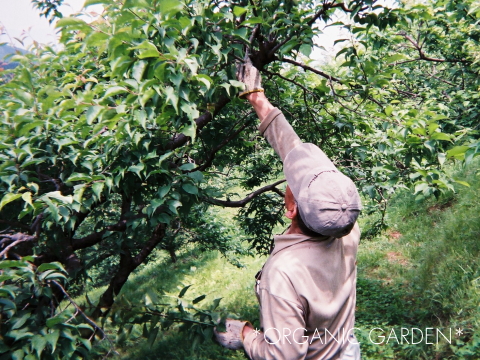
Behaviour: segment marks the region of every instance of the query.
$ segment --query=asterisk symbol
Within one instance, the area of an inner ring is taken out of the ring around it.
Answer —
[[[254,331],[255,337],[259,334],[260,334],[260,332],[256,327]]]
[[[459,336],[463,335],[463,329],[459,328],[455,330],[457,331],[456,332],[457,336]]]

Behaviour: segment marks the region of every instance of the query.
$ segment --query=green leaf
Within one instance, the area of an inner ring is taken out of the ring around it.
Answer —
[[[248,31],[246,27],[242,27],[242,28],[234,30],[233,33],[233,35],[237,36],[247,41],[249,40],[247,34],[248,36]]]
[[[252,17],[243,22],[241,25],[245,26],[246,25],[259,24],[263,23],[263,19],[259,17]]]
[[[16,128],[16,135],[19,137],[23,136],[27,134],[32,130],[38,127],[43,127],[45,123],[44,121],[24,121],[20,123],[19,123]]]
[[[193,300],[192,303],[195,304],[205,299],[206,297],[206,295],[202,295],[198,297]]]
[[[180,292],[178,296],[180,298],[181,298],[185,295],[188,290],[192,285],[188,285],[184,287]]]
[[[182,188],[188,193],[192,194],[193,195],[198,195],[198,189],[197,187],[193,185],[188,183],[184,183],[183,185],[182,183]]]
[[[59,201],[66,204],[72,204],[73,200],[73,196],[69,195],[67,196],[63,196],[60,191],[53,191],[55,192],[50,192],[43,195],[42,198],[44,199],[45,197],[58,200]]]
[[[129,91],[125,88],[120,86],[112,86],[114,87],[109,87],[105,93],[104,98],[113,96],[127,92]],[[102,108],[101,106],[100,108]],[[88,123],[88,120],[87,121]]]
[[[174,214],[178,214],[177,208],[183,205],[182,204],[180,201],[176,200],[169,200],[167,203],[168,206],[170,211]]]
[[[12,322],[13,324],[14,325],[10,328],[13,329],[17,329],[22,327],[31,316],[31,312],[27,312],[24,314],[19,318],[16,321]]]
[[[4,260],[0,262],[0,269],[3,269],[15,267],[23,267],[28,266],[28,263],[22,262],[23,261],[8,260]]]
[[[465,181],[459,180],[454,179],[455,182],[459,184],[463,185],[467,187],[470,187],[470,184],[469,183]]]
[[[145,167],[146,166],[142,163],[138,163],[140,164],[130,166],[128,169],[128,171],[136,173],[141,178],[140,173]]]
[[[90,351],[92,347],[91,342],[90,343],[89,339],[84,339],[86,338],[79,337],[78,339],[85,347],[88,351]]]
[[[85,181],[90,181],[92,180],[91,176],[88,175],[83,173],[75,173],[77,172],[73,173],[70,176],[65,182]]]
[[[308,44],[302,44],[299,49],[300,53],[301,53],[307,57],[310,57],[312,50],[312,45]]]
[[[64,322],[65,320],[64,318],[60,316],[55,316],[57,317],[50,318],[46,320],[46,326],[50,328],[52,328],[56,325]]]
[[[129,48],[131,50],[136,49],[140,49],[139,56],[137,56],[141,59],[154,57],[158,57],[161,55],[160,54],[157,48],[154,44],[149,41],[146,40],[137,46]]]
[[[32,347],[36,352],[38,357],[41,358],[41,354],[45,348],[47,342],[43,335],[34,335],[31,340],[31,343]]]
[[[242,15],[247,12],[247,9],[242,7],[236,6],[235,7],[234,5],[233,12],[236,17],[240,17]]]
[[[32,94],[29,93],[20,89],[15,89],[11,91],[13,92],[12,93],[16,95],[16,98],[20,100],[26,105],[30,107],[34,105],[33,104],[34,99],[32,95]]]
[[[157,327],[150,331],[147,344],[148,344],[149,347],[152,348],[157,336],[159,331],[159,327]]]
[[[299,40],[295,39],[293,39],[289,41],[280,49],[281,53],[286,54],[287,54],[295,47],[300,43]]]
[[[9,203],[14,201],[22,197],[22,194],[19,194],[7,193],[2,199],[0,202],[0,210],[6,205]]]
[[[160,187],[157,192],[157,193],[160,198],[164,198],[166,194],[170,191],[171,187],[170,185],[167,185]]]
[[[447,134],[439,132],[436,132],[432,134],[430,138],[434,140],[438,140],[449,141],[451,140],[451,137]]]
[[[97,199],[100,199],[105,183],[103,181],[101,182],[95,182],[92,186],[92,190],[95,195]]]
[[[391,115],[394,109],[391,105],[388,105],[385,109],[385,111],[384,109],[386,115],[389,116]]]
[[[126,0],[122,9],[128,9],[137,7],[138,8],[149,8],[150,6],[148,0]]]
[[[194,169],[194,168],[198,166],[197,165],[193,163],[188,163],[181,165],[179,169],[182,170],[186,171]]]
[[[161,10],[162,15],[166,14],[173,15],[174,15],[183,9],[183,5],[181,1],[175,0],[159,0],[158,6]]]
[[[192,137],[191,138],[193,143],[194,139],[195,141],[196,133],[196,123],[192,121],[191,124],[185,126],[180,129],[181,133],[182,133],[186,136]]]
[[[393,55],[387,58],[386,61],[388,64],[403,60],[408,59],[408,57],[403,54],[399,53],[394,55]]]
[[[146,126],[147,114],[145,110],[137,110],[139,111],[135,111],[135,117],[143,128],[146,130]]]
[[[57,21],[55,27],[58,28],[69,27],[73,29],[91,29],[88,25],[84,20],[74,17],[64,17],[66,18],[62,18]]]
[[[444,153],[438,153],[438,160],[440,165],[443,166],[444,163],[446,159],[446,154]]]
[[[45,338],[47,342],[52,348],[52,353],[54,353],[56,348],[56,345],[58,341],[60,335],[60,331],[59,330],[55,330],[45,335]]]
[[[14,360],[23,360],[24,358],[25,353],[24,353],[23,349],[18,349],[12,353],[12,355],[11,359]]]
[[[132,69],[132,75],[134,79],[138,82],[141,82],[142,79],[145,71],[148,64],[148,62],[144,60],[140,60],[136,62],[135,62]]]
[[[86,113],[86,120],[88,125],[91,125],[96,118],[97,118],[100,113],[104,108],[104,107],[96,105],[97,106],[93,106],[89,107]]]
[[[12,310],[16,310],[16,306],[14,302],[8,299],[4,298],[0,298],[0,307],[1,307],[3,311]]]
[[[175,109],[178,115],[178,97],[176,92],[173,87],[169,86],[165,89],[166,98],[166,102],[170,102]]]
[[[456,146],[451,149],[447,151],[447,157],[463,157],[468,149],[469,149],[469,146]]]
[[[113,2],[113,0],[86,0],[84,4],[84,7],[91,6],[89,5],[106,4],[112,4]]]
[[[49,270],[56,270],[60,271],[65,272],[65,270],[62,265],[58,262],[53,262],[51,263],[44,263],[40,265],[37,269],[38,274],[39,273]]]

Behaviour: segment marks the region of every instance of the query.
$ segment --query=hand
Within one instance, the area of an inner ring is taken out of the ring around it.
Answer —
[[[236,350],[243,349],[243,334],[245,325],[251,328],[253,327],[249,322],[230,319],[226,319],[225,323],[226,331],[224,332],[218,332],[214,327],[214,334],[217,342],[221,345],[227,348],[232,350]]]
[[[247,53],[243,63],[238,63],[236,75],[238,80],[244,83],[245,87],[245,90],[239,94],[239,98],[244,98],[249,94],[257,92],[262,92],[264,91],[261,85],[261,76],[259,71],[252,63]]]

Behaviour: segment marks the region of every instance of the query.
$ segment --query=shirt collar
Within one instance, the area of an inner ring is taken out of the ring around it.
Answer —
[[[284,234],[280,235],[274,235],[274,243],[275,245],[271,255],[272,256],[278,252],[286,248],[304,241],[310,240],[313,241],[322,241],[332,238],[330,237],[312,237],[302,234]]]

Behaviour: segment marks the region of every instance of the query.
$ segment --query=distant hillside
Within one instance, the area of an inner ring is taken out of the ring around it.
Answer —
[[[4,60],[6,56],[19,52],[23,54],[27,53],[27,51],[22,49],[15,48],[11,46],[4,44],[5,45],[0,45],[0,68],[6,70],[15,68],[18,64],[19,63],[13,62],[9,62],[5,60]]]
[[[27,51],[22,49],[15,48],[9,45],[3,44],[5,45],[0,45],[0,61],[4,62],[3,61],[3,60],[7,55],[17,52],[15,51],[19,51],[23,54],[28,52]]]

